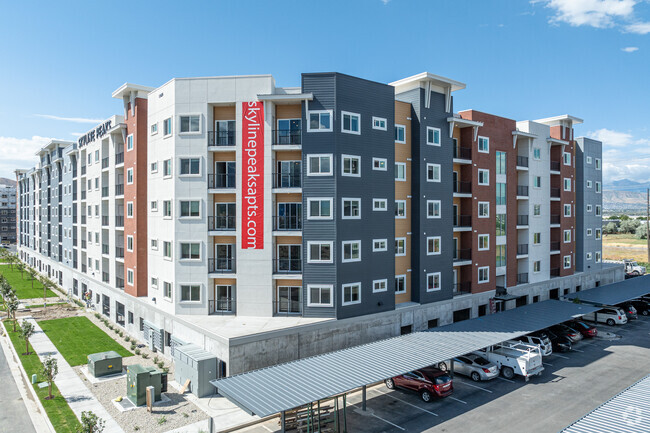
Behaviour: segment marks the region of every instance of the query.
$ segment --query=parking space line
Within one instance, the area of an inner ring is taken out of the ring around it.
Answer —
[[[453,400],[456,401],[457,401],[463,404],[467,404],[467,402],[461,400],[454,397],[449,396],[448,398]]]
[[[572,351],[578,352],[580,353],[584,353],[584,351],[582,350],[577,349],[573,348],[572,347]]]
[[[370,415],[374,417],[403,431],[406,431],[406,429],[385,419],[371,412],[369,412]],[[360,410],[360,408],[355,404],[350,404],[353,406]]]
[[[544,365],[553,366],[553,364],[545,362],[543,362]]]
[[[388,396],[389,398],[393,398],[415,408],[432,415],[438,417],[438,414],[435,413],[408,402],[393,395],[394,393],[389,394],[379,390],[375,390],[381,394]]]
[[[507,382],[514,383],[515,383],[514,381],[504,378],[500,377],[496,377],[499,379]]]
[[[562,355],[556,354],[555,353],[552,355],[563,359],[569,359],[571,358]]]
[[[461,383],[468,386],[476,388],[489,393],[492,393],[492,391],[478,386],[470,383],[468,383],[464,381],[458,381],[456,382]]]
[[[266,425],[262,424],[262,427],[266,429],[268,431],[272,433],[274,433],[274,430],[272,430],[268,427]]]

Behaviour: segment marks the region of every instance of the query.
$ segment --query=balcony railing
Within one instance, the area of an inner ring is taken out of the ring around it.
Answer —
[[[222,298],[217,300],[209,300],[208,303],[209,310],[209,314],[231,314],[235,312],[236,303],[234,298]]]
[[[116,247],[115,250],[116,258],[124,258],[124,248],[122,247]]]
[[[559,172],[561,166],[559,161],[550,161],[550,170],[553,171]]]
[[[108,168],[109,164],[109,159],[110,158],[106,157],[102,159],[102,169],[104,168]]]
[[[472,183],[468,181],[457,181],[453,183],[453,192],[456,193],[466,194],[470,194],[472,190]]]
[[[453,214],[453,226],[456,227],[471,227],[472,222],[472,218],[471,215],[459,215],[455,214],[454,216]]]
[[[301,174],[281,173],[273,173],[273,188],[301,188]]]
[[[302,273],[302,259],[279,258],[274,260],[274,272],[282,274],[287,273]]]
[[[116,227],[124,227],[124,216],[116,216],[115,219],[116,222],[115,223]]]
[[[517,247],[517,255],[527,255],[529,250],[529,245],[527,244],[518,244]]]
[[[529,216],[527,215],[518,215],[517,218],[517,225],[520,226],[527,226],[529,223]]]
[[[118,152],[120,153],[116,153],[115,157],[116,165],[124,162],[124,152]]]
[[[517,156],[517,160],[516,165],[519,167],[528,167],[528,157],[522,156]]]
[[[102,189],[102,198],[105,198],[109,196],[109,190],[108,186],[103,186]]]
[[[550,242],[550,250],[553,251],[559,251],[560,249],[560,242],[558,241],[554,241]]]
[[[115,195],[118,196],[123,196],[124,194],[124,184],[116,184],[115,187]]]
[[[236,269],[235,262],[235,258],[212,258],[208,260],[208,269],[209,273],[234,273]]]
[[[454,284],[453,287],[453,295],[456,296],[466,294],[470,294],[471,292],[471,282],[467,281],[469,282],[463,282]]]
[[[236,142],[235,137],[236,139],[235,131],[208,131],[208,147],[216,147],[235,146]]]
[[[471,160],[472,158],[472,153],[471,148],[457,146],[453,148],[453,158],[456,159],[460,159]]]
[[[116,277],[116,287],[120,289],[124,289],[124,279],[119,277]]]
[[[234,173],[228,174],[208,174],[208,189],[234,189],[236,186],[236,177]]]
[[[301,130],[273,130],[273,138],[272,145],[301,145]]]
[[[453,261],[455,262],[471,260],[472,258],[472,252],[471,248],[467,249],[455,249],[454,247],[453,254]]]
[[[560,268],[554,268],[550,270],[550,277],[559,277],[560,275]]]
[[[236,216],[209,216],[208,219],[208,230],[217,231],[228,231],[236,229]]]
[[[551,198],[560,198],[560,188],[556,188],[552,187],[551,189],[550,187],[550,194]]]
[[[302,306],[300,300],[293,300],[284,298],[279,300],[274,301],[274,311],[276,316],[280,316],[285,315],[287,316],[292,315],[297,315],[301,314],[301,308]]]
[[[525,196],[527,197],[529,195],[528,190],[528,186],[524,185],[518,185],[517,188],[517,196]]]
[[[107,216],[102,216],[102,226],[108,226],[109,224],[109,217]]]
[[[554,214],[550,215],[550,224],[560,224],[561,219],[559,214]]]
[[[102,247],[102,254],[104,254],[108,255],[109,253],[109,245],[105,244],[103,244]]]
[[[528,273],[521,273],[517,274],[517,284],[526,284],[529,282]]]
[[[302,230],[302,215],[290,215],[288,216],[274,216],[274,230],[281,231],[289,231]]]

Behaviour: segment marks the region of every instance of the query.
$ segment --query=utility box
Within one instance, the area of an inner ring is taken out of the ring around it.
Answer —
[[[163,382],[163,377],[167,374],[154,367],[146,367],[139,365],[132,365],[127,367],[127,398],[137,406],[146,405],[146,389],[149,385],[154,387],[155,400],[160,402]]]
[[[114,351],[109,351],[107,352],[102,352],[88,355],[88,367],[89,373],[95,377],[100,377],[114,374],[122,372],[122,356]]]
[[[215,393],[215,388],[209,381],[217,379],[218,365],[218,360],[216,356],[194,344],[187,344],[175,348],[173,355],[175,363],[175,380],[181,385],[185,383],[188,378],[190,380],[189,391],[198,397],[203,397]]]

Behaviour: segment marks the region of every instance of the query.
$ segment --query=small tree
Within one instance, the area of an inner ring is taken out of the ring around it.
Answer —
[[[38,274],[38,272],[33,268],[29,267],[28,266],[27,271],[31,279],[31,288],[34,289],[34,281],[36,278]]]
[[[16,263],[16,266],[17,270],[21,272],[21,278],[23,278],[24,277],[25,265],[22,261],[20,261]]]
[[[13,332],[16,332],[16,319],[15,315],[18,308],[19,303],[17,299],[13,298],[6,301],[6,306],[9,317],[12,318],[13,322]]]
[[[603,230],[605,234],[612,234],[617,233],[618,229],[615,223],[611,222],[605,226]]]
[[[640,225],[640,221],[636,220],[629,219],[621,222],[619,229],[619,232],[624,233],[635,233],[636,229]]]
[[[83,411],[81,415],[81,425],[77,429],[77,433],[102,433],[105,427],[105,421],[99,417],[91,411]]]
[[[48,384],[48,394],[49,394],[47,398],[48,400],[53,398],[52,391],[52,385],[54,380],[58,373],[58,364],[57,359],[49,356],[43,361],[42,373]]]
[[[28,355],[30,354],[29,349],[29,340],[34,333],[34,329],[33,325],[29,322],[25,320],[21,323],[20,337],[24,340],[25,340],[26,348],[26,353],[23,355]]]
[[[643,225],[638,226],[635,231],[635,237],[639,239],[647,239],[647,235],[648,233],[646,224],[641,224]]]

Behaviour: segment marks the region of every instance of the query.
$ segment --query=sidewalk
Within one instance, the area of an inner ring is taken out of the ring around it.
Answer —
[[[58,352],[55,346],[45,334],[34,319],[29,318],[28,321],[33,325],[35,330],[34,334],[30,340],[31,345],[42,361],[49,355],[57,359],[59,372],[55,380],[56,385],[74,413],[80,420],[82,411],[92,411],[106,422],[104,433],[123,433],[123,430],[99,402],[68,363]]]

